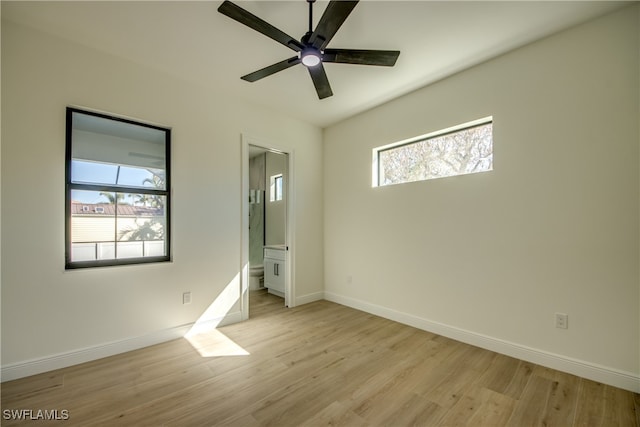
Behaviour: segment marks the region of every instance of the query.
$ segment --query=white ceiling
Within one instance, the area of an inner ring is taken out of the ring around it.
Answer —
[[[18,2],[2,1],[2,19],[9,19],[145,65],[196,83],[241,97],[319,126],[324,127],[530,42],[624,6],[630,2],[601,1],[495,1],[387,1],[363,0],[356,7],[327,47],[401,50],[400,56],[394,68],[337,64],[324,65],[335,96],[319,101],[307,71],[301,64],[254,83],[239,80],[241,76],[295,55],[292,50],[217,12],[220,1],[122,1]],[[273,1],[240,1],[235,3],[294,37],[299,38],[308,30],[308,6],[305,0]],[[319,0],[314,5],[314,28],[326,5],[327,1]]]

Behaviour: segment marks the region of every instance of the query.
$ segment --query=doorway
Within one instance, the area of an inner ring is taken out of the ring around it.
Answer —
[[[242,140],[242,204],[241,309],[243,321],[249,318],[249,305],[250,295],[257,290],[282,298],[282,306],[293,307],[294,284],[292,273],[293,248],[291,244],[293,225],[292,205],[293,195],[293,150],[243,135]]]

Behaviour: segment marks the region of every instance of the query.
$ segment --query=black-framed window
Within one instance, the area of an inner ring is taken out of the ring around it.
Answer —
[[[166,261],[170,261],[170,143],[171,133],[170,129],[103,114],[68,107],[66,111],[66,238],[65,265],[66,269]]]

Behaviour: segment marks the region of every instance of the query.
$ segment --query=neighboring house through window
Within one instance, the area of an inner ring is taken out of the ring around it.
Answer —
[[[170,129],[67,107],[66,188],[66,268],[74,268],[165,261],[170,260]]]

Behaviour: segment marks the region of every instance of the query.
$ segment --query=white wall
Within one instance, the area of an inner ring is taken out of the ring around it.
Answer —
[[[240,266],[241,224],[241,136],[243,132],[296,149],[296,192],[296,256],[295,275],[297,300],[322,291],[322,198],[321,129],[188,83],[127,61],[8,22],[2,22],[2,350],[3,380],[92,356],[170,337],[197,320],[228,287],[237,295]],[[172,231],[173,263],[64,271],[64,185],[65,107],[70,105],[89,108],[172,127]],[[239,312],[239,305],[217,304],[206,316],[211,318]],[[182,291],[192,291],[192,304],[182,305]]]
[[[325,289],[327,298],[488,347],[640,391],[639,242],[639,19],[636,5],[517,50],[325,129]],[[372,148],[487,116],[494,116],[494,172],[379,188],[371,188],[371,158]],[[556,311],[569,314],[569,329],[562,330],[553,326]]]

